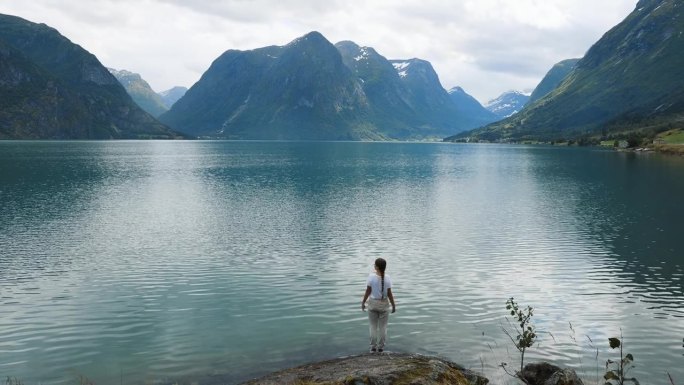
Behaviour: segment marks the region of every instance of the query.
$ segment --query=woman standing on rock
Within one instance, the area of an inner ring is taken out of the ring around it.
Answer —
[[[389,275],[385,274],[386,262],[383,258],[377,258],[374,265],[375,272],[370,274],[367,281],[367,287],[362,302],[362,311],[366,310],[366,302],[368,299],[368,312],[370,328],[370,352],[383,352],[386,339],[388,319],[390,312],[390,303],[392,308],[391,313],[396,311],[395,303],[391,289],[392,285],[391,279]]]

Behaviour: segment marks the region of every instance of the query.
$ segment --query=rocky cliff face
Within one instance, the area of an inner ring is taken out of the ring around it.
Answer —
[[[0,15],[0,139],[99,139],[122,138],[170,138],[178,136],[137,106],[119,83],[95,57],[51,28],[43,24],[36,24],[14,16]]]

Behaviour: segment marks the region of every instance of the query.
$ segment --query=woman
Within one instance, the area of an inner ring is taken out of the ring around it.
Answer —
[[[383,352],[386,339],[386,334],[389,315],[389,305],[391,304],[392,308],[391,313],[396,311],[395,303],[391,289],[392,285],[391,280],[389,275],[385,274],[386,262],[383,258],[377,258],[374,265],[375,272],[370,274],[367,281],[367,287],[362,302],[362,311],[365,311],[367,299],[368,301],[368,312],[370,327],[370,352]]]

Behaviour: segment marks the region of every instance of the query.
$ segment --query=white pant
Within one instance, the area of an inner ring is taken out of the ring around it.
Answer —
[[[369,299],[368,304],[368,313],[370,328],[370,345],[372,349],[383,349],[386,341],[388,319],[390,312],[390,305],[389,301],[386,297],[384,300],[373,299]]]

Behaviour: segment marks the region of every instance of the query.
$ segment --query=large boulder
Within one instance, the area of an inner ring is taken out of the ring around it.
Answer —
[[[582,380],[577,375],[575,371],[571,369],[564,369],[554,365],[544,362],[539,362],[537,363],[528,363],[523,369],[521,376],[529,385],[583,385]]]
[[[400,384],[423,385],[451,384],[458,385],[484,385],[489,383],[488,379],[476,373],[466,369],[450,361],[434,357],[413,354],[385,353],[383,354],[367,354],[335,359],[301,366],[273,373],[264,377],[246,382],[244,385],[318,384],[335,385],[383,385]]]

